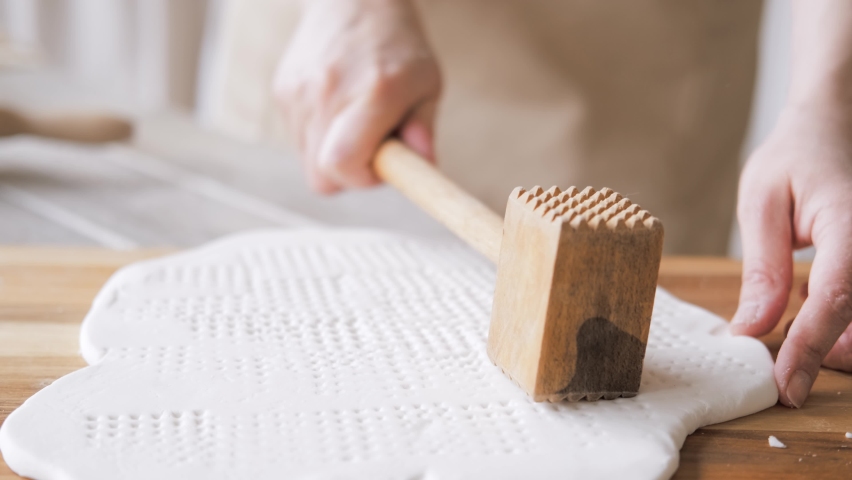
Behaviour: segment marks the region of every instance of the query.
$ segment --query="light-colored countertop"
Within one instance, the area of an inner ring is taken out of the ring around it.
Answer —
[[[293,227],[319,224],[392,230],[429,237],[450,235],[447,231],[392,189],[385,187],[324,198],[307,190],[295,152],[287,147],[244,143],[199,127],[188,113],[173,112],[130,114],[135,120],[135,137],[128,143],[88,146],[29,137],[0,137],[0,244],[47,244],[118,248],[194,246],[232,232],[255,228]],[[53,74],[25,73],[0,73],[0,104],[39,110],[102,108],[122,113],[119,99],[100,97]]]

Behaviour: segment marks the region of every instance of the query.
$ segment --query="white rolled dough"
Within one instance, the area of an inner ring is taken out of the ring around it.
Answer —
[[[658,290],[640,393],[634,398],[588,403],[534,403],[488,360],[485,349],[495,269],[460,244],[424,242],[383,233],[350,230],[262,231],[228,238],[196,250],[129,266],[112,277],[95,300],[81,332],[82,354],[90,365],[62,378],[33,396],[8,417],[0,432],[0,448],[8,465],[17,473],[40,480],[361,478],[366,479],[666,478],[677,468],[679,447],[697,427],[743,416],[772,406],[777,400],[770,355],[760,341],[727,335],[724,320]]]

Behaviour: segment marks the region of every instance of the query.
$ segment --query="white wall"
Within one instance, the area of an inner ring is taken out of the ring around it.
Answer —
[[[756,86],[748,135],[743,148],[743,162],[747,159],[748,155],[755,150],[771,131],[785,102],[790,82],[792,17],[790,0],[765,0],[762,28],[760,39],[760,53]],[[738,225],[734,227],[728,252],[732,257],[740,258],[742,254]],[[802,260],[812,259],[815,252],[813,248],[808,248],[795,253],[796,258]]]
[[[791,37],[792,21],[790,0],[765,0],[765,4],[760,39],[760,53],[758,67],[758,75],[748,136],[743,148],[744,156],[749,154],[765,139],[772,129],[786,99],[790,78],[791,56]]]
[[[129,108],[136,110],[155,110],[170,106],[190,108],[194,105],[198,56],[202,40],[207,0],[0,0],[0,28],[11,43],[37,49],[45,65],[63,72],[71,78],[109,95],[125,99]]]

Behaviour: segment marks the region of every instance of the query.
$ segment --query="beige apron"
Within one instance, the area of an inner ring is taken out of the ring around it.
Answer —
[[[445,78],[445,89],[436,129],[441,169],[501,213],[509,191],[516,186],[608,186],[623,193],[662,219],[666,229],[665,250],[670,253],[725,254],[734,207],[739,155],[749,115],[754,78],[761,2],[757,0],[635,0],[613,1],[573,0],[423,0],[418,3],[426,30],[441,62]],[[277,0],[237,0],[227,6],[219,32],[224,52],[218,62],[217,91],[208,101],[208,121],[217,127],[248,136],[285,138],[269,90],[273,70],[299,15],[294,3]]]

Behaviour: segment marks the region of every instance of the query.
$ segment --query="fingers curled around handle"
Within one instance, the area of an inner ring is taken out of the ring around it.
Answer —
[[[399,130],[399,135],[403,142],[427,160],[434,163],[436,158],[434,143],[434,121],[437,105],[437,99],[430,99],[416,107],[402,125]]]
[[[401,129],[401,134],[405,136],[409,124],[419,124],[420,134],[414,136],[418,145],[411,145],[416,149],[428,150],[431,156],[431,138],[434,107],[432,103],[437,101],[440,83],[437,72],[423,74],[437,77],[429,79],[418,78],[418,69],[413,69],[405,73],[394,75],[389,79],[379,81],[370,94],[355,99],[334,117],[326,133],[318,157],[318,167],[325,176],[346,187],[361,187],[373,185],[379,182],[371,167],[372,160],[381,143],[396,130]]]

